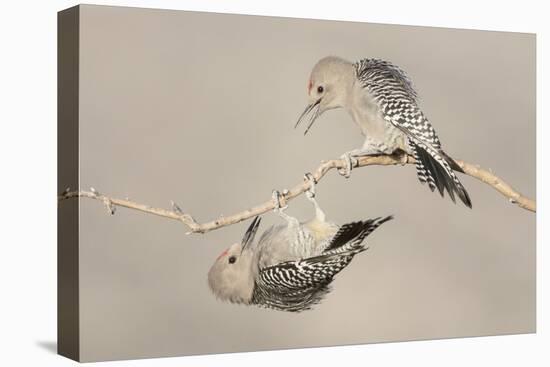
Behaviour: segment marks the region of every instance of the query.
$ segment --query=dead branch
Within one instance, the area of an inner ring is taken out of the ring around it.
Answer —
[[[59,201],[71,198],[85,197],[102,201],[110,213],[113,215],[117,206],[133,209],[163,217],[180,221],[189,227],[190,231],[186,233],[204,233],[243,221],[252,217],[263,214],[274,209],[276,204],[273,199],[230,216],[224,216],[206,223],[199,223],[189,214],[183,212],[176,204],[172,202],[172,210],[152,207],[129,200],[110,197],[100,193],[93,188],[89,191],[73,191],[67,190],[57,197]],[[508,184],[491,172],[483,169],[477,165],[470,164],[459,160],[455,160],[464,172],[464,173],[481,181],[492,187],[503,195],[511,202],[526,210],[536,212],[536,202],[524,196],[515,190]],[[414,157],[406,155],[382,155],[378,156],[359,157],[353,166],[360,167],[375,165],[402,165],[415,163]],[[326,173],[333,169],[345,168],[345,162],[341,158],[322,162],[313,175],[316,182],[320,181]],[[281,194],[281,206],[307,191],[310,184],[305,180],[289,190],[284,190]]]

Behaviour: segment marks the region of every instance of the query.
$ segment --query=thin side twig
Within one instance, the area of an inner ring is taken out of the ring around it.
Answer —
[[[89,198],[98,200],[103,202],[112,215],[116,206],[128,208],[180,221],[190,228],[188,233],[204,233],[240,222],[255,216],[263,214],[274,209],[276,205],[274,201],[270,200],[232,215],[220,217],[209,222],[199,223],[189,214],[183,212],[176,204],[172,203],[173,210],[152,207],[129,200],[110,197],[91,189],[90,191],[73,191],[67,190],[57,197],[59,201],[71,198]],[[485,170],[478,166],[459,160],[455,160],[465,174],[475,178],[492,187],[503,195],[512,203],[516,204],[522,208],[536,213],[536,205],[535,201],[524,196],[514,189],[508,184],[490,171]],[[386,155],[359,157],[353,167],[362,167],[374,165],[402,165],[415,163],[414,158],[408,155]],[[345,168],[345,161],[341,159],[336,159],[323,162],[312,174],[317,183],[331,170]],[[308,190],[310,183],[305,180],[290,189],[282,192],[280,199],[283,206],[289,201],[299,196]]]

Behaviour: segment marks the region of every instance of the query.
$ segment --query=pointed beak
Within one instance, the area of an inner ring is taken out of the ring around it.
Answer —
[[[300,116],[298,120],[295,125],[296,129],[300,123],[304,120],[310,115],[308,126],[304,132],[305,136],[315,121],[320,115],[320,105],[321,99],[320,97],[317,101],[307,106]]]
[[[243,237],[242,242],[241,252],[248,246],[252,243],[254,239],[260,223],[262,219],[258,216],[256,216],[248,228]]]

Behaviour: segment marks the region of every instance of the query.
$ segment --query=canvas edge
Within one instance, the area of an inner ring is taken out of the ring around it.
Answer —
[[[80,7],[76,6],[58,12],[57,19],[57,54],[58,58],[57,67],[57,106],[58,110],[57,133],[57,194],[61,193],[68,188],[74,190],[79,188],[79,63]],[[79,199],[75,200],[66,200],[58,204],[57,218],[57,353],[76,361],[80,361],[79,284]]]

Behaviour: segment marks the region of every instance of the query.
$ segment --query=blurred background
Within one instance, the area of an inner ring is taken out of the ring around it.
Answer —
[[[306,104],[306,86],[312,66],[323,56],[336,55],[352,60],[368,57],[385,58],[402,67],[411,77],[421,97],[421,105],[450,155],[492,170],[526,196],[535,197],[535,35],[526,34],[295,19],[91,6],[81,7],[80,82],[80,129],[81,189],[95,188],[103,193],[166,208],[172,199],[201,222],[233,213],[269,199],[272,190],[291,187],[322,161],[362,145],[362,136],[345,111],[329,111],[320,118],[307,136],[292,127]],[[370,250],[360,256],[334,280],[334,291],[312,311],[295,314],[221,303],[209,291],[205,276],[214,260],[229,244],[240,240],[248,221],[201,235],[185,235],[187,228],[178,222],[121,208],[111,217],[97,200],[81,200],[80,246],[81,354],[83,360],[116,359],[239,351],[535,332],[535,215],[514,206],[488,186],[466,176],[460,177],[472,197],[473,211],[440,197],[418,183],[413,166],[360,168],[347,180],[332,171],[318,184],[318,199],[329,218],[338,223],[390,214],[396,217],[369,237]],[[291,202],[288,213],[305,220],[314,214],[305,197]],[[281,220],[270,212],[263,217],[262,229]]]

